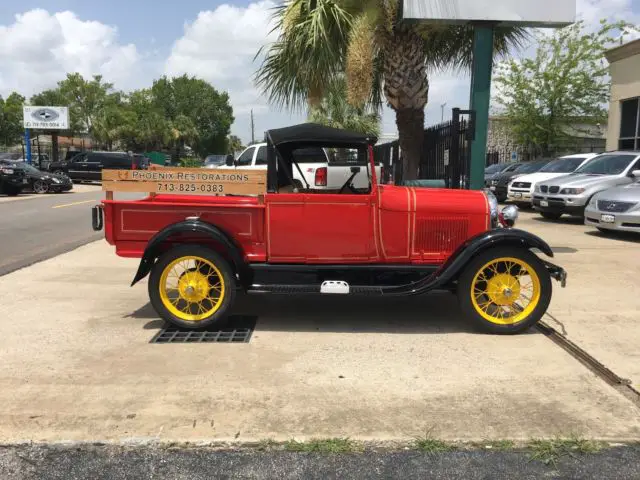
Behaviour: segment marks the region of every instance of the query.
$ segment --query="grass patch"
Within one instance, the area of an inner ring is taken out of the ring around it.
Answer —
[[[529,448],[531,452],[530,458],[541,462],[547,465],[556,465],[559,459],[566,456],[573,456],[576,454],[590,454],[598,452],[604,447],[603,443],[574,436],[566,439],[557,438],[550,440],[534,440],[529,443]]]
[[[359,444],[347,438],[331,438],[327,439],[312,439],[306,442],[299,442],[295,440],[290,440],[284,443],[284,450],[292,452],[315,453],[327,453],[331,454],[342,453],[352,453],[361,451],[362,449]]]
[[[417,450],[428,453],[437,453],[448,452],[456,449],[455,445],[436,439],[432,438],[428,433],[424,437],[416,438],[413,443],[413,447]]]

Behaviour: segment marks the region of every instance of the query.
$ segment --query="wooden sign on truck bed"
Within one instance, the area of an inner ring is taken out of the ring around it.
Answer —
[[[146,192],[154,194],[229,195],[264,195],[266,191],[266,170],[205,169],[201,168],[161,168],[145,170],[102,170],[102,190],[107,192],[109,198],[111,192]]]

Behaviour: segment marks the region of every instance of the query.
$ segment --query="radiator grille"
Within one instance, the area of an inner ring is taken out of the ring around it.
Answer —
[[[621,213],[625,212],[635,205],[635,202],[612,201],[602,200],[598,200],[597,205],[599,210],[604,211],[610,212]]]
[[[418,219],[416,223],[416,229],[415,250],[427,253],[451,253],[462,243],[468,238],[469,222],[468,218],[462,217],[438,217],[436,218],[426,218]]]

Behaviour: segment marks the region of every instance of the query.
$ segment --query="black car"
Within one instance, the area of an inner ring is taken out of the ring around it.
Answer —
[[[6,168],[11,169],[17,172],[22,172],[22,184],[23,189],[32,191],[38,194],[42,194],[50,192],[57,193],[71,190],[74,187],[72,181],[64,175],[59,175],[41,171],[31,165],[24,162],[12,162],[5,160],[0,160],[0,168]]]
[[[49,165],[49,171],[56,174],[62,174],[66,175],[73,180],[96,181],[101,181],[103,169],[126,170],[147,169],[149,165],[149,159],[144,156],[139,154],[135,154],[131,157],[125,152],[82,152],[72,157],[71,161],[53,162]]]
[[[537,172],[551,160],[549,159],[520,163],[516,168],[508,168],[501,173],[495,175],[487,182],[489,183],[488,187],[495,195],[498,201],[503,202],[507,200],[508,186],[511,179],[518,176]]]
[[[9,196],[17,196],[24,188],[28,186],[28,181],[23,170],[10,166],[16,162],[8,161],[5,165],[5,161],[0,161],[0,194],[5,194]]]

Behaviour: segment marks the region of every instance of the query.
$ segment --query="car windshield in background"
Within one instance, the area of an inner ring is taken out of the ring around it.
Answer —
[[[539,170],[540,172],[555,173],[570,173],[577,169],[586,157],[572,157],[574,158],[557,159],[552,161]]]
[[[601,155],[594,159],[577,170],[573,173],[580,174],[609,175],[618,175],[624,171],[636,157],[636,155],[620,154],[609,154],[605,155]]]
[[[16,170],[21,170],[26,172],[35,173],[39,173],[39,170],[32,166],[26,163],[22,162],[16,162],[0,159],[0,166],[3,166],[15,169]]]
[[[225,165],[226,163],[226,155],[210,155],[205,158],[204,165],[209,166],[216,166]]]
[[[518,167],[515,171],[517,173],[533,173],[539,171],[541,167],[545,165],[545,163],[543,162],[531,162],[529,163],[525,163]]]
[[[488,166],[485,170],[485,174],[490,174],[495,173],[501,170],[504,166],[504,164],[495,164]]]

